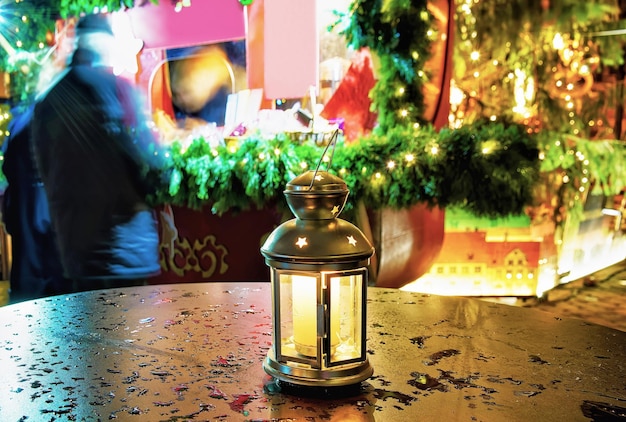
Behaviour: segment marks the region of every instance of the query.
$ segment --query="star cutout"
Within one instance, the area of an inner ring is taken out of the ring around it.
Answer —
[[[301,248],[302,248],[307,245],[308,245],[306,237],[299,237],[296,243],[297,246]]]
[[[334,206],[332,210],[331,209],[331,214],[334,215],[338,214],[339,212],[339,206]]]
[[[348,243],[353,246],[356,246],[357,242],[355,238],[352,236],[347,236]]]
[[[319,174],[318,173],[315,177],[316,182],[317,181],[319,181],[323,180],[323,176]]]
[[[125,72],[136,74],[138,71],[138,56],[144,45],[144,41],[134,37],[130,21],[128,17],[121,13],[115,13],[113,18],[112,25],[115,36],[115,40],[117,51],[113,67],[115,75],[119,75]]]

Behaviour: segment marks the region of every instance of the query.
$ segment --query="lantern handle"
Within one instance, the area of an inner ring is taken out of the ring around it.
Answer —
[[[332,161],[336,147],[336,142],[338,137],[339,129],[335,129],[335,130],[331,136],[329,143],[325,147],[323,152],[317,165],[308,190],[311,190],[313,186],[315,180],[323,159],[327,152],[330,146],[333,145],[333,146],[327,168],[327,172],[329,170],[332,163]]]

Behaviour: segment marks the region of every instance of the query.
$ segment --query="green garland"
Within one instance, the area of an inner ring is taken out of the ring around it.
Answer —
[[[353,208],[355,200],[361,200],[370,208],[390,207],[400,209],[419,203],[443,207],[454,205],[463,207],[479,215],[502,216],[523,212],[524,206],[532,202],[533,186],[539,179],[539,163],[536,141],[525,133],[522,127],[514,124],[479,125],[475,124],[459,130],[437,132],[431,128],[416,130],[399,127],[388,131],[384,136],[370,137],[351,144],[340,144],[334,152],[329,170],[346,180],[351,192],[347,209]],[[315,168],[324,150],[312,145],[295,144],[282,134],[270,139],[262,139],[256,134],[241,140],[236,149],[223,146],[213,149],[201,138],[195,139],[187,149],[183,149],[180,142],[175,142],[169,152],[172,173],[169,187],[158,192],[152,201],[197,208],[210,204],[214,213],[220,214],[230,210],[239,210],[255,207],[260,208],[283,201],[282,192],[289,181],[306,169]]]
[[[400,209],[421,203],[432,206],[461,208],[478,216],[503,217],[524,214],[542,198],[537,191],[544,188],[554,193],[558,201],[554,206],[554,221],[561,222],[564,213],[581,206],[581,192],[589,188],[608,195],[616,195],[626,184],[626,144],[611,140],[590,140],[554,133],[543,132],[538,135],[529,135],[523,126],[513,123],[494,123],[481,121],[453,130],[435,131],[431,126],[412,131],[399,126],[382,135],[372,136],[350,144],[339,143],[334,152],[329,170],[345,180],[350,190],[347,208],[348,213],[359,200],[372,210],[386,207]],[[178,140],[169,151],[170,183],[150,199],[155,204],[167,203],[198,209],[209,205],[215,214],[250,209],[284,205],[283,190],[288,182],[307,169],[314,169],[322,158],[323,149],[314,145],[293,143],[285,134],[265,139],[256,133],[242,139],[236,148],[221,146],[212,149],[203,138],[194,139],[186,150]]]

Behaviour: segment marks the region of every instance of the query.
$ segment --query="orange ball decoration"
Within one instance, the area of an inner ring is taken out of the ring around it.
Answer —
[[[56,42],[55,35],[52,31],[48,30],[46,33],[45,38],[45,40],[48,46],[53,46]]]

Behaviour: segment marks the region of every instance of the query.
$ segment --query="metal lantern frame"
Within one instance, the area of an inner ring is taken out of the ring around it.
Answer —
[[[297,385],[328,387],[354,385],[370,377],[374,373],[366,354],[366,309],[368,278],[368,266],[375,249],[360,229],[351,223],[337,217],[343,209],[349,192],[343,179],[326,172],[316,170],[306,172],[289,182],[284,193],[290,208],[296,217],[283,223],[272,232],[260,250],[271,270],[273,330],[273,343],[263,364],[265,371],[276,379]],[[298,343],[297,336],[306,337],[306,343]]]

